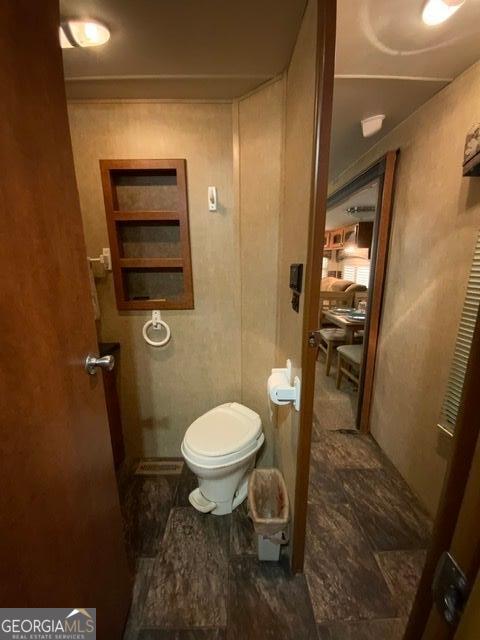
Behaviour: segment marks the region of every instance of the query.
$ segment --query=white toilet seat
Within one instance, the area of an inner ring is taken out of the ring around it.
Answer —
[[[211,468],[219,469],[225,467],[231,466],[232,464],[239,463],[244,459],[250,456],[261,447],[264,441],[264,434],[260,433],[254,440],[241,450],[222,456],[203,456],[191,450],[184,440],[181,446],[181,452],[185,459],[189,460],[198,466],[206,469]]]
[[[185,434],[184,443],[186,450],[203,459],[215,458],[221,464],[220,458],[245,451],[255,442],[261,431],[261,419],[257,413],[238,403],[234,402],[220,405],[201,416],[190,425]]]

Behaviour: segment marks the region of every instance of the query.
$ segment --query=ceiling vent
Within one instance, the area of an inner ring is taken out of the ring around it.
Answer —
[[[374,135],[380,131],[382,127],[386,116],[383,114],[379,114],[361,120],[362,131],[364,138],[369,137]]]

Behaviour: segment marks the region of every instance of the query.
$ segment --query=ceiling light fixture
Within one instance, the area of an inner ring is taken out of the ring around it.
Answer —
[[[110,31],[106,26],[98,22],[90,20],[69,20],[61,24],[59,31],[60,44],[62,48],[86,47],[99,46],[105,44],[110,38]]]
[[[464,4],[465,0],[428,0],[423,9],[422,18],[425,24],[429,26],[434,26],[442,23],[448,19]]]

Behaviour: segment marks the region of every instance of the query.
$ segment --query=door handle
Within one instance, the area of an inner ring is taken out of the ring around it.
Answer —
[[[86,372],[90,375],[95,375],[97,367],[110,371],[114,368],[115,363],[115,359],[113,355],[106,355],[101,357],[97,357],[91,354],[88,354],[85,360],[85,368]]]

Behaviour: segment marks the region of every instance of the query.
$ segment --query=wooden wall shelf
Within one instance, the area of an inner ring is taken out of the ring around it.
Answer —
[[[184,262],[182,259],[161,258],[146,258],[142,259],[130,258],[121,258],[119,262],[121,269],[166,269],[177,268],[183,270]]]
[[[176,309],[192,309],[194,305],[186,179],[186,160],[100,160],[100,165],[108,230],[110,242],[117,308],[121,310]]]
[[[114,211],[111,213],[114,220],[119,222],[140,221],[174,221],[179,219],[178,212],[170,211]]]

